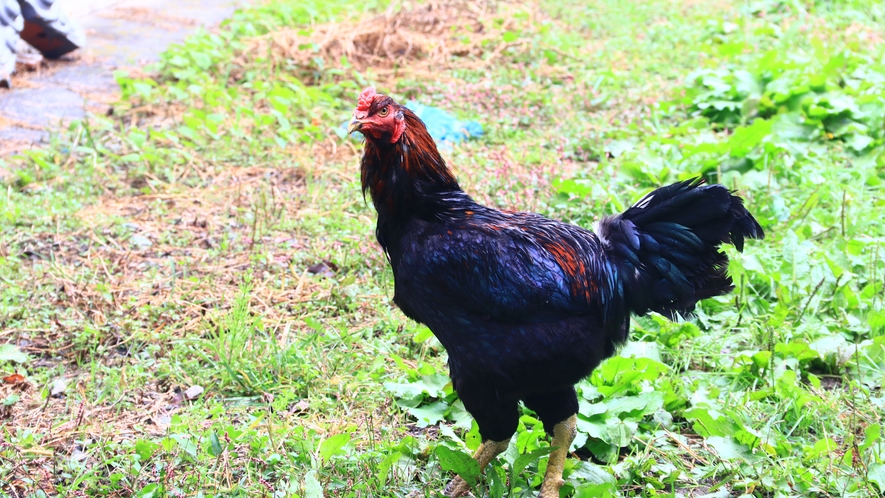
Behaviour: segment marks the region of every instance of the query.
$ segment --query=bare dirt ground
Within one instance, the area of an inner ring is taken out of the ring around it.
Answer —
[[[121,69],[137,70],[156,59],[169,44],[181,41],[198,26],[215,26],[232,13],[235,7],[243,2],[236,0],[59,0],[62,10],[86,31],[88,45],[57,60],[45,60],[34,68],[20,65],[11,90],[0,90],[0,157],[20,152],[48,140],[53,126],[83,117],[90,113],[106,113],[118,95],[113,71]]]

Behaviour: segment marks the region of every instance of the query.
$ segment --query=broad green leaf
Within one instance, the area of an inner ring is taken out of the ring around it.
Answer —
[[[223,447],[222,447],[216,432],[213,431],[210,435],[210,446],[209,453],[213,456],[217,457],[221,455],[223,451]]]
[[[580,197],[584,197],[593,192],[593,188],[588,181],[580,179],[569,179],[567,180],[559,180],[554,182],[553,185],[560,193]]]
[[[867,474],[869,481],[876,484],[880,493],[885,493],[885,464],[881,463],[877,463],[879,464],[870,465]]]
[[[591,404],[581,413],[586,416],[590,416],[598,414],[609,414],[613,416],[620,416],[637,418],[647,414],[653,413],[663,405],[663,393],[657,392],[648,392],[635,396],[625,396],[608,399],[604,401]]]
[[[0,361],[13,361],[19,363],[25,363],[29,360],[28,355],[21,351],[18,347],[11,344],[0,345]]]
[[[459,451],[453,450],[442,445],[436,447],[435,453],[440,463],[442,469],[449,472],[453,472],[459,476],[472,486],[475,485],[480,474],[480,470],[478,462],[471,456]]]
[[[875,141],[875,139],[865,134],[859,133],[855,133],[845,140],[846,145],[851,148],[857,152],[862,152],[871,144]]]
[[[863,442],[858,448],[862,451],[866,451],[870,448],[878,441],[879,441],[882,435],[882,428],[881,424],[872,424],[866,427]]]
[[[771,133],[772,127],[772,122],[768,120],[758,119],[750,125],[736,128],[733,135],[729,138],[728,145],[730,152],[733,157],[744,157],[752,151],[755,147],[759,146],[766,137]]]
[[[513,31],[507,31],[502,34],[502,38],[505,43],[511,43],[517,41],[521,35],[517,32]]]
[[[598,415],[593,417],[589,420],[587,420],[582,416],[577,417],[577,430],[582,433],[585,433],[591,437],[598,439],[607,439],[607,431],[604,417]]]
[[[383,488],[387,485],[387,480],[389,472],[393,465],[401,458],[401,454],[398,450],[384,458],[379,462],[376,474],[376,478],[379,486]]]
[[[831,438],[822,438],[815,442],[813,446],[806,448],[806,457],[811,460],[831,455],[839,446],[837,442]]]
[[[449,421],[450,419],[456,427],[464,429],[470,429],[472,424],[473,418],[465,408],[462,401],[459,399],[450,405],[446,417]]]
[[[434,336],[432,332],[427,326],[421,326],[418,330],[412,340],[417,343],[421,343]]]
[[[616,481],[613,475],[608,472],[602,467],[587,461],[580,461],[572,470],[568,478],[574,478],[592,484],[614,484]]]
[[[432,374],[422,376],[416,383],[424,392],[432,396],[437,397],[445,396],[444,389],[451,381],[448,375],[441,373],[434,373]]]
[[[152,483],[145,486],[135,493],[135,498],[152,498],[159,497],[163,495],[160,485],[156,483]]]
[[[443,401],[438,401],[430,404],[407,408],[405,409],[418,420],[418,425],[421,427],[425,427],[429,425],[433,425],[443,420],[448,409],[449,405]]]
[[[323,498],[324,496],[322,485],[317,478],[317,474],[315,470],[312,470],[305,475],[303,488],[304,498]]]
[[[693,422],[693,427],[696,433],[704,437],[719,436],[729,436],[735,433],[737,428],[733,421],[712,409],[705,407],[696,407],[684,412],[684,417],[688,420]]]
[[[707,445],[714,450],[719,458],[727,461],[737,459],[744,460],[751,454],[747,447],[736,442],[731,437],[713,436],[706,438]]]
[[[412,383],[404,384],[406,383],[397,383],[387,382],[383,384],[384,388],[398,398],[412,399],[420,397],[424,392],[422,386]]]
[[[578,486],[575,491],[574,498],[612,498],[619,495],[615,483],[607,483],[597,484],[591,483],[589,484],[583,484]]]
[[[632,440],[633,436],[637,432],[638,424],[632,420],[622,420],[616,417],[611,417],[606,420],[607,431],[609,435],[608,442],[622,448],[627,447]]]
[[[638,390],[642,381],[653,381],[669,370],[668,366],[660,362],[646,358],[625,358],[617,356],[607,360],[593,372],[589,381],[603,394],[608,396],[621,391]]]
[[[192,436],[183,434],[173,434],[171,437],[177,444],[180,448],[188,454],[193,457],[197,457],[197,444],[193,441]]]
[[[511,466],[513,476],[519,476],[525,468],[532,463],[537,461],[554,450],[554,448],[549,446],[544,446],[523,454],[516,459]]]
[[[320,444],[319,449],[320,454],[324,461],[329,461],[334,456],[339,453],[346,444],[350,442],[351,436],[346,433],[342,433],[330,437],[326,439]]]
[[[489,483],[489,498],[503,498],[507,492],[506,481],[507,483],[506,475],[503,468],[496,466],[490,466],[486,471],[487,479]]]
[[[636,146],[635,141],[631,140],[614,140],[606,145],[603,150],[608,153],[613,157],[618,157],[627,152],[633,150]]]
[[[868,322],[872,331],[878,331],[885,328],[885,312],[881,311],[871,311],[867,317]]]
[[[151,458],[155,452],[161,448],[159,444],[146,440],[140,440],[135,443],[135,451],[141,461],[145,462]]]
[[[619,353],[620,356],[627,358],[646,358],[661,362],[660,348],[657,342],[629,341]]]
[[[806,124],[804,118],[798,113],[789,113],[787,114],[781,114],[772,119],[771,134],[774,139],[784,141],[805,141],[813,139],[820,135],[817,127]]]
[[[822,358],[834,357],[837,363],[841,363],[850,358],[853,348],[841,334],[834,334],[821,337],[812,342],[809,347],[820,354]]]

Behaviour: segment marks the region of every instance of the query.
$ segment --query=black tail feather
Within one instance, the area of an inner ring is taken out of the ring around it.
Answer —
[[[619,268],[627,302],[632,312],[639,314],[655,311],[671,317],[680,314],[690,314],[699,300],[729,293],[733,288],[732,279],[727,275],[728,257],[718,249],[722,243],[731,243],[741,252],[746,238],[760,239],[764,236],[762,228],[743,205],[743,200],[721,185],[704,185],[702,179],[692,179],[667,186],[653,191],[620,215],[601,220],[598,232]]]

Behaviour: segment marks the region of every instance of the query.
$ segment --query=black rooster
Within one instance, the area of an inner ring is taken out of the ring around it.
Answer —
[[[655,190],[620,215],[603,218],[593,232],[530,213],[503,212],[476,203],[459,186],[419,117],[392,99],[369,88],[362,92],[348,131],[359,131],[367,138],[361,165],[362,189],[370,192],[378,217],[376,236],[387,255],[395,276],[395,302],[407,316],[428,326],[447,350],[454,389],[477,422],[484,442],[474,456],[482,468],[507,447],[518,423],[520,401],[535,412],[554,438],[540,498],[558,498],[564,461],[575,433],[578,404],[574,386],[627,340],[630,315],[655,311],[671,317],[692,312],[699,300],[728,293],[734,288],[727,271],[728,257],[717,248],[727,242],[742,250],[745,238],[763,238],[763,230],[738,198],[723,186],[689,180]],[[446,496],[462,496],[470,490],[466,482],[457,477],[445,489]]]

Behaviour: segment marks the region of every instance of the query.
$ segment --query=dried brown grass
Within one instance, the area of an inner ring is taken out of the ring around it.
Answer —
[[[98,16],[111,19],[133,21],[139,23],[147,23],[158,28],[173,31],[188,27],[192,27],[198,25],[199,21],[195,19],[186,17],[172,15],[159,10],[141,7],[117,7],[107,12],[99,13]]]
[[[96,361],[125,369],[138,361],[127,353],[135,341],[203,334],[220,321],[241,286],[243,273],[252,269],[256,274],[249,297],[251,309],[270,327],[297,335],[301,326],[293,317],[306,305],[324,310],[330,291],[328,283],[308,271],[313,261],[300,261],[293,252],[324,253],[318,248],[337,241],[313,240],[276,228],[276,221],[316,209],[316,199],[306,195],[304,177],[300,169],[253,167],[204,171],[204,186],[174,192],[127,196],[108,195],[77,213],[83,227],[73,233],[21,233],[0,251],[19,258],[34,277],[27,299],[35,307],[56,306],[58,313],[46,327],[32,329],[8,328],[0,331],[0,342],[15,344],[34,359],[30,367],[59,368],[70,384],[64,392],[43,397],[43,388],[26,377],[8,382],[0,378],[0,401],[13,393],[21,397],[17,403],[0,411],[0,424],[12,434],[30,431],[45,435],[37,445],[27,448],[12,447],[0,437],[0,447],[8,446],[18,454],[7,479],[18,491],[41,489],[51,495],[54,468],[59,458],[89,458],[79,450],[86,440],[113,442],[165,435],[171,414],[185,406],[177,387],[163,380],[133,389],[118,399],[95,400],[88,394],[90,373],[79,366],[90,358],[82,356],[97,347],[106,352]],[[122,223],[152,243],[149,247],[134,247],[126,234],[113,229]],[[92,324],[105,330],[84,349],[81,324]],[[223,235],[236,234],[238,248],[223,252],[217,249]],[[124,317],[150,326],[143,331],[119,329]],[[277,276],[288,274],[293,285],[278,287],[265,271]],[[250,247],[254,242],[255,250],[271,256],[269,263],[256,264]],[[144,310],[171,309],[175,312],[152,315]],[[249,216],[258,216],[259,226],[249,223]],[[293,327],[278,327],[283,321]]]
[[[330,285],[308,271],[317,261],[303,261],[292,253],[329,254],[340,240],[312,240],[274,228],[275,219],[265,219],[257,230],[243,215],[296,218],[302,215],[317,216],[322,203],[306,194],[304,174],[333,179],[333,183],[346,184],[354,180],[339,169],[326,166],[330,162],[354,163],[358,150],[330,135],[328,140],[310,145],[292,144],[287,151],[299,169],[283,170],[266,165],[243,168],[218,168],[197,157],[174,171],[175,178],[198,176],[201,187],[152,192],[153,178],[135,179],[146,193],[122,196],[111,191],[98,202],[77,213],[82,228],[72,233],[21,234],[9,243],[35,277],[28,300],[36,308],[50,304],[59,310],[59,317],[42,329],[0,330],[0,339],[19,346],[42,367],[63,369],[72,384],[65,395],[42,397],[42,387],[28,381],[0,386],[0,400],[16,391],[22,399],[0,417],[0,422],[12,432],[28,430],[47,435],[36,447],[16,450],[26,466],[16,467],[9,478],[22,484],[27,476],[49,484],[58,457],[77,458],[84,439],[114,441],[164,434],[169,414],[181,407],[172,386],[159,383],[139,387],[120,399],[92,401],[80,379],[89,376],[77,367],[90,349],[74,343],[82,332],[75,323],[89,323],[102,328],[102,364],[122,366],[135,360],[126,355],[132,340],[201,334],[216,323],[238,291],[245,270],[256,271],[249,298],[251,308],[270,328],[292,319],[307,302],[313,311],[331,312]],[[322,57],[327,67],[339,67],[343,57],[359,71],[371,70],[375,80],[390,80],[404,73],[435,78],[435,71],[452,68],[480,68],[509,53],[508,48],[527,47],[528,41],[504,42],[504,32],[530,30],[541,17],[534,5],[453,0],[397,6],[376,17],[355,22],[318,25],[309,31],[284,30],[251,40],[238,61],[243,68],[270,54],[274,64],[294,64],[308,73],[316,70],[314,58]],[[164,127],[178,123],[185,108],[181,104],[146,104],[126,110],[119,118],[124,125]],[[286,275],[294,285],[277,287],[252,257],[251,244],[270,257],[269,275]],[[358,257],[381,267],[381,256],[367,231]],[[247,246],[228,251],[218,251],[221,233],[235,233]],[[152,243],[150,247],[138,248],[115,228],[123,224]],[[134,339],[134,332],[116,327],[122,316],[150,325]],[[175,312],[145,316],[143,310],[171,309]],[[378,320],[369,313],[356,313],[369,321]],[[291,333],[299,334],[297,323]]]
[[[409,2],[395,3],[383,14],[357,21],[319,24],[310,29],[284,29],[251,39],[237,61],[245,68],[251,61],[269,56],[273,64],[294,66],[304,72],[300,75],[307,83],[330,68],[346,68],[342,61],[361,72],[371,70],[372,77],[382,82],[406,75],[435,77],[439,71],[452,68],[456,64],[461,69],[482,68],[492,63],[509,47],[527,47],[529,41],[521,38],[505,42],[504,33],[532,30],[543,18],[540,8],[534,3],[451,0],[434,0],[426,3]]]

